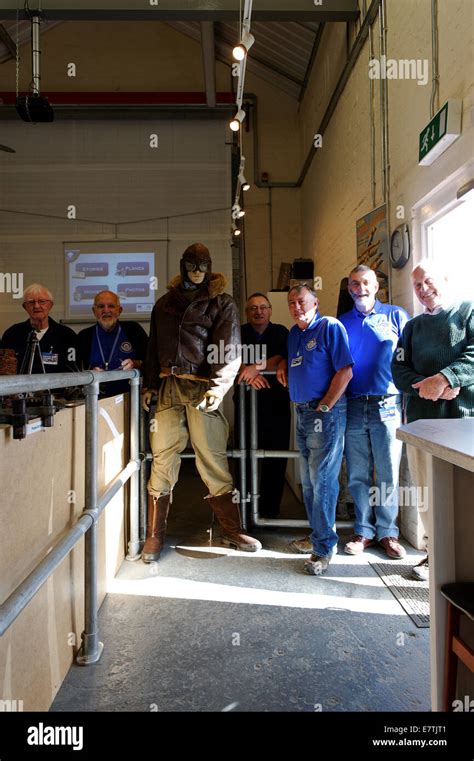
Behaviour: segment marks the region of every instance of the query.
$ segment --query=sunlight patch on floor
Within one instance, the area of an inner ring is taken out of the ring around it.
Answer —
[[[228,584],[194,580],[172,576],[158,576],[158,563],[154,572],[154,564],[149,564],[146,570],[147,577],[120,578],[120,575],[109,584],[108,593],[181,599],[204,600],[208,601],[320,609],[329,609],[371,613],[376,614],[405,616],[404,612],[395,599],[372,599],[322,594],[317,594],[316,587],[325,584],[346,583],[348,579],[329,577],[308,577],[307,581],[314,582],[315,592],[288,592]]]

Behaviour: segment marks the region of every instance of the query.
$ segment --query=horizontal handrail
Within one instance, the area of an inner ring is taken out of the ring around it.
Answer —
[[[91,513],[83,512],[77,522],[53,548],[49,553],[35,568],[16,588],[0,606],[0,636],[4,634],[18,616],[77,543],[88,530],[94,522],[94,517]]]
[[[99,371],[90,370],[81,372],[37,374],[29,375],[16,375],[0,376],[0,396],[22,393],[39,390],[47,390],[54,388],[81,386],[86,386],[96,382],[100,384],[115,381],[140,377],[140,371],[137,369],[127,370]]]

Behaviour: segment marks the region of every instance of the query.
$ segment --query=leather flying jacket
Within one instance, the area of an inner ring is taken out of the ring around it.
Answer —
[[[182,275],[175,276],[168,285],[168,292],[157,301],[151,314],[150,334],[144,376],[144,387],[150,389],[159,387],[159,378],[172,374],[180,377],[209,381],[209,390],[222,399],[233,383],[241,363],[241,348],[240,323],[237,307],[230,295],[224,292],[226,281],[222,273],[212,273],[209,283],[199,289],[197,294],[191,302],[182,286]]]

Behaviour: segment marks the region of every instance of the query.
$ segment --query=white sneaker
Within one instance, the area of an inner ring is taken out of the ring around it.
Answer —
[[[429,560],[428,556],[425,558],[412,568],[411,577],[413,580],[422,581],[429,581]]]

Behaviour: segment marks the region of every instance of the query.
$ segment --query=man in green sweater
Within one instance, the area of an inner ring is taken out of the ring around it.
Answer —
[[[407,420],[470,417],[474,414],[474,302],[453,302],[449,296],[446,272],[433,261],[424,259],[412,271],[412,282],[415,294],[424,308],[424,313],[407,322],[392,359],[392,372],[395,385],[407,395]],[[408,446],[407,452],[411,476],[417,486],[425,486],[427,479],[425,454],[420,450]],[[428,557],[413,568],[413,579],[428,580]],[[420,514],[425,536],[428,530],[426,508]]]

